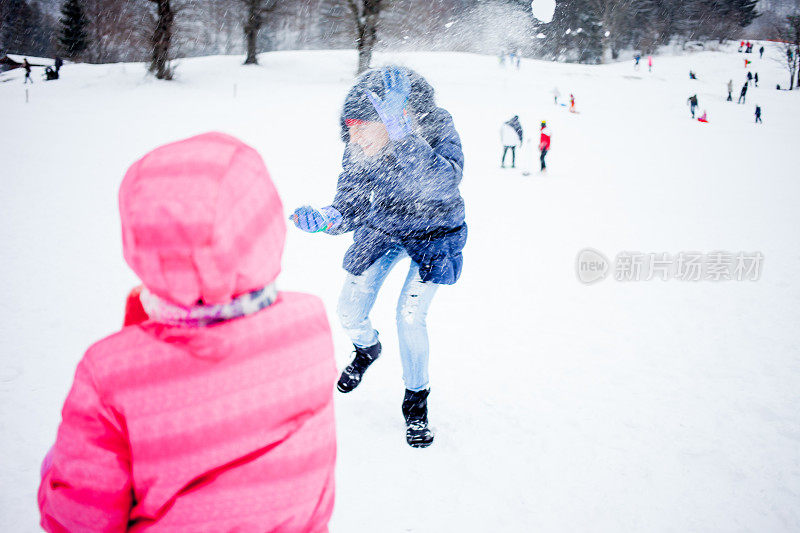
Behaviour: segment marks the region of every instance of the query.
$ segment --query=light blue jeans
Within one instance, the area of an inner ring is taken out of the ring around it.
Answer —
[[[426,322],[427,312],[438,285],[431,282],[422,282],[419,273],[419,265],[412,260],[410,267],[397,304],[396,317],[405,387],[412,391],[418,391],[428,388],[429,380],[428,373],[429,345]],[[379,290],[389,273],[398,262],[408,256],[401,247],[387,252],[358,277],[348,273],[338,304],[337,312],[342,325],[355,346],[365,348],[378,343],[378,332],[372,327],[369,314],[375,302]]]

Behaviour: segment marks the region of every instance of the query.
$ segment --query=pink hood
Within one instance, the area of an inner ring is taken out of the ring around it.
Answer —
[[[272,283],[279,273],[286,229],[281,202],[262,159],[255,150],[233,137],[219,133],[207,133],[157,148],[133,164],[123,180],[119,195],[124,256],[127,262],[151,292],[180,305],[189,306],[201,300],[208,304],[224,303],[239,295]]]

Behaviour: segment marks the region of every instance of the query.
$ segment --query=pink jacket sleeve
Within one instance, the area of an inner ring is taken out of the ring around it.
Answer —
[[[43,464],[42,481],[37,495],[41,515],[41,526],[47,531],[126,531],[133,498],[131,481],[129,448],[123,422],[111,409],[104,404],[92,376],[89,362],[85,358],[78,366],[73,385],[62,410],[62,421],[52,453],[52,462],[49,468]]]

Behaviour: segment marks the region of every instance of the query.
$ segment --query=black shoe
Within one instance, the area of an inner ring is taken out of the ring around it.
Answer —
[[[406,440],[409,445],[416,448],[424,448],[429,446],[433,443],[434,435],[428,426],[427,407],[427,398],[430,392],[430,388],[420,391],[411,391],[406,389],[402,406],[402,410],[406,423]]]
[[[355,356],[353,360],[342,372],[337,384],[338,390],[343,393],[350,392],[358,386],[362,379],[363,375],[367,369],[379,356],[381,352],[381,344],[379,342],[374,345],[366,348],[361,348],[355,345]]]

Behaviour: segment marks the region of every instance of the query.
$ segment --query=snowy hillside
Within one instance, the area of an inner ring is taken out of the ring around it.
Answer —
[[[395,269],[381,292],[372,317],[383,338],[384,354],[355,393],[336,396],[339,444],[336,508],[330,529],[337,532],[548,531],[797,531],[800,527],[800,184],[796,168],[800,93],[774,90],[788,78],[777,62],[752,56],[761,87],[749,89],[746,106],[725,101],[727,81],[734,79],[734,100],[746,76],[743,57],[734,50],[655,58],[654,72],[633,71],[633,61],[603,66],[570,65],[523,60],[520,71],[500,69],[496,57],[449,53],[378,55],[376,63],[399,62],[418,70],[436,86],[439,103],[451,112],[462,137],[466,161],[462,188],[470,232],[461,282],[439,291],[428,319],[431,341],[431,419],[437,441],[426,451],[407,447],[400,408],[403,392],[393,310],[406,270]],[[38,531],[36,499],[40,461],[53,440],[77,361],[90,344],[120,327],[126,293],[137,281],[122,259],[116,196],[127,165],[157,145],[212,129],[234,134],[261,151],[288,211],[301,204],[327,205],[333,197],[342,150],[337,115],[352,78],[356,52],[284,52],[261,55],[261,67],[242,67],[240,57],[211,57],[180,61],[175,82],[159,82],[146,75],[142,64],[67,65],[60,81],[43,83],[38,68],[26,90],[19,70],[3,74],[0,218],[0,340],[0,522],[4,531]],[[576,255],[588,246],[613,259],[619,253],[760,252],[764,258],[758,281],[616,281],[613,274],[591,286],[576,277]],[[352,347],[335,319],[335,305],[344,275],[340,260],[352,236],[308,235],[290,227],[279,287],[321,295],[330,315],[340,368],[348,362]],[[499,125],[516,113],[529,135],[546,119],[553,133],[547,175],[500,168]],[[690,121],[686,99],[695,92],[711,123]],[[553,104],[553,87],[576,96],[578,115]],[[763,106],[763,125],[752,124],[755,103]]]

